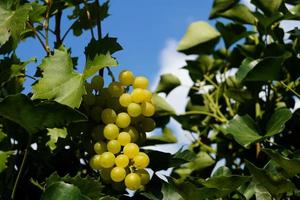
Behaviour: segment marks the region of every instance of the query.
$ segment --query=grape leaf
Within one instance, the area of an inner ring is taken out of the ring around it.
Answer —
[[[52,151],[56,149],[56,143],[58,140],[58,138],[66,138],[66,137],[68,133],[66,128],[47,128],[48,133],[46,134],[50,136],[50,139],[46,144]]]
[[[81,200],[81,193],[78,187],[75,186],[71,184],[65,183],[61,181],[62,182],[57,182],[52,184],[48,187],[46,189],[44,193],[42,194],[41,199],[42,200],[67,200],[65,199],[72,200]]]
[[[0,149],[0,173],[4,170],[5,170],[7,166],[6,165],[7,160],[9,156],[14,152],[10,151],[1,151]]]
[[[173,90],[175,88],[181,84],[179,78],[172,74],[164,74],[160,76],[160,81],[157,87],[155,92],[157,93],[161,92],[165,92],[167,94]]]
[[[18,94],[16,95],[10,95],[3,99],[0,103],[0,116],[8,119],[18,124],[24,128],[30,134],[34,134],[40,130],[48,128],[61,127],[71,122],[77,121],[81,121],[86,120],[86,117],[82,114],[74,110],[67,106],[58,103],[53,101],[46,101],[39,103],[34,102],[30,100],[30,98],[23,94]]]

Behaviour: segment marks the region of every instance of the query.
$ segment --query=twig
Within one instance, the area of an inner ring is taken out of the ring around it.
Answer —
[[[62,12],[60,9],[57,14],[55,16],[55,28],[56,44],[56,48],[57,48],[62,44],[61,33],[61,20]]]
[[[115,82],[115,78],[110,68],[109,67],[105,68],[108,70],[108,75],[111,76],[113,82]]]
[[[282,81],[280,81],[280,85],[281,84],[287,89],[294,93],[296,96],[300,98],[300,94],[298,93],[293,89],[289,86],[287,85]]]
[[[30,26],[30,27],[35,35],[42,46],[48,55],[48,53],[49,53],[47,48],[46,45],[45,45],[37,32],[37,31],[33,26],[31,23],[27,22],[27,25]]]
[[[98,39],[99,41],[102,37],[101,24],[101,22],[99,16],[99,14],[97,11],[96,21],[97,19],[97,27],[98,35]],[[96,2],[97,7],[100,7],[99,0],[95,0]]]

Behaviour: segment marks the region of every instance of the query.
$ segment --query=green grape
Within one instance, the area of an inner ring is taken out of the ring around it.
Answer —
[[[122,155],[118,155],[115,159],[115,162],[116,166],[125,168],[126,167],[127,167],[129,163],[129,159],[128,156],[127,156],[123,154],[120,154]]]
[[[119,80],[122,85],[128,86],[132,84],[135,78],[133,73],[131,71],[127,70],[122,70],[124,71],[120,72],[119,76]]]
[[[141,103],[145,100],[144,91],[143,89],[137,88],[135,89],[134,89],[130,95],[131,95],[131,98],[132,102],[137,103]]]
[[[90,115],[93,120],[97,122],[101,122],[101,114],[103,110],[102,107],[98,106],[93,106],[91,110]]]
[[[94,146],[94,150],[97,154],[101,154],[105,152],[107,149],[106,144],[102,141],[95,143]]]
[[[120,111],[123,107],[121,106],[119,102],[119,98],[115,97],[111,97],[113,98],[110,98],[106,105],[107,105],[107,107],[112,109],[116,111]]]
[[[123,112],[121,113],[120,113],[117,115],[116,122],[115,122],[118,127],[121,128],[125,128],[129,126],[131,121],[131,119],[129,115],[127,113]]]
[[[139,137],[139,134],[135,127],[131,126],[130,126],[126,128],[122,131],[129,133],[129,134],[131,138],[131,142],[133,142],[133,143],[137,141]]]
[[[111,96],[114,97],[120,97],[121,95],[124,91],[123,87],[122,86],[119,82],[112,82],[108,87],[108,91]]]
[[[111,175],[110,173],[111,179],[115,182],[120,182],[124,180],[126,176],[126,172],[124,168],[120,167],[114,167],[111,171]]]
[[[97,75],[93,77],[91,81],[91,87],[95,90],[99,91],[103,86],[104,85],[104,81],[102,77],[98,75]]]
[[[142,111],[142,109],[140,105],[136,103],[130,103],[127,108],[127,110],[128,114],[132,117],[139,117],[137,116],[141,115]]]
[[[104,140],[105,138],[103,134],[104,126],[102,125],[98,125],[94,127],[92,131],[92,137],[94,141]]]
[[[125,93],[121,95],[119,99],[119,101],[120,105],[124,107],[128,107],[128,106],[131,102],[132,104],[131,95],[127,93]]]
[[[148,155],[142,152],[140,152],[133,158],[134,164],[134,166],[138,169],[142,169],[146,168],[149,164],[150,163],[150,159],[149,159]]]
[[[119,143],[123,146],[124,146],[129,143],[131,142],[131,137],[129,133],[127,132],[121,132],[118,136],[118,137],[117,139]]]
[[[111,177],[110,175],[112,168],[103,168],[105,169],[101,169],[100,173],[101,181],[108,184],[109,183],[111,183]]]
[[[143,132],[149,132],[155,129],[156,125],[155,121],[151,118],[144,118],[141,122],[141,128]]]
[[[96,97],[92,94],[86,94],[88,95],[83,95],[82,99],[83,97],[83,103],[89,106],[90,106],[94,105],[96,101]]]
[[[92,84],[90,84],[86,82],[85,83],[85,87],[87,94],[92,94],[93,93],[93,89],[91,85]]]
[[[143,102],[141,106],[142,110],[142,114],[147,117],[149,117],[153,116],[155,112],[155,108],[154,105],[148,102]]]
[[[101,114],[101,118],[104,124],[108,124],[113,123],[116,121],[116,117],[117,117],[116,113],[113,109],[109,108],[107,108],[103,110]]]
[[[107,124],[104,128],[104,137],[109,140],[113,140],[117,138],[119,134],[119,128],[114,124]]]
[[[101,154],[100,159],[101,166],[104,168],[110,168],[114,166],[115,161],[115,157],[113,153],[109,152],[103,152],[105,153]]]
[[[135,173],[131,173],[127,175],[125,179],[125,185],[128,189],[133,190],[138,190],[141,186],[141,179],[139,175]]]
[[[128,158],[132,159],[133,158],[137,155],[138,155],[139,151],[139,149],[138,145],[137,145],[134,143],[128,143],[128,144],[124,146],[123,151],[124,154],[128,156]]]
[[[142,144],[146,141],[146,133],[142,132],[140,132],[138,142],[137,140],[137,144],[141,145]]]
[[[125,190],[126,188],[126,187],[123,181],[119,182],[112,182],[112,184],[111,184],[113,189],[120,192]]]
[[[111,140],[107,143],[107,147],[108,151],[114,154],[116,154],[120,152],[121,148],[121,147],[120,143],[116,140]]]
[[[148,171],[144,169],[140,169],[135,172],[140,176],[141,180],[141,184],[143,185],[147,185],[145,184],[149,183],[150,179],[150,176],[148,172],[146,172]]]
[[[139,76],[135,78],[133,84],[133,88],[137,88],[146,89],[148,87],[149,83],[148,79],[146,77],[142,76]]]
[[[90,160],[89,165],[90,163],[90,167],[97,170],[101,169],[102,165],[101,167],[101,156],[99,155],[94,155]]]

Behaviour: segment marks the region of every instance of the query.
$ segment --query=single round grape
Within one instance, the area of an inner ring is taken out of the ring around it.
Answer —
[[[92,94],[93,93],[93,89],[90,83],[85,82],[85,87],[87,94]]]
[[[115,162],[115,157],[113,153],[109,152],[103,152],[105,153],[101,154],[100,159],[101,166],[104,168],[110,168],[114,166]]]
[[[94,127],[93,128],[92,133],[92,137],[94,141],[104,140],[105,138],[103,134],[104,126],[102,125],[98,125]]]
[[[131,126],[130,126],[126,128],[122,131],[129,133],[129,134],[131,138],[131,142],[133,142],[133,143],[137,141],[139,137],[139,134],[135,127]]]
[[[98,95],[96,97],[96,104],[100,106],[105,107],[107,103],[111,98],[111,96],[108,91],[108,88],[102,88],[101,90],[100,88]]]
[[[142,103],[145,99],[144,93],[143,89],[139,88],[137,88],[133,90],[130,95],[131,95],[131,98],[132,102],[137,103]]]
[[[124,108],[120,105],[119,100],[119,98],[117,97],[112,97],[112,99],[111,97],[107,103],[106,102],[107,107],[112,109],[116,111],[117,112],[123,109]]]
[[[102,141],[95,143],[94,146],[94,150],[97,154],[101,154],[105,152],[107,149],[107,148],[106,144]]]
[[[128,114],[132,117],[136,117],[140,115],[141,115],[142,111],[142,109],[140,105],[136,103],[130,103],[127,108],[127,110]]]
[[[142,76],[139,76],[135,78],[133,83],[133,87],[136,88],[146,89],[148,87],[149,83],[148,79],[146,77]]]
[[[108,86],[108,90],[109,94],[113,97],[120,97],[121,95],[124,91],[123,87],[122,86],[119,82],[113,82]]]
[[[133,190],[138,190],[141,186],[141,179],[139,175],[135,173],[131,173],[127,175],[125,179],[125,185],[128,189]]]
[[[114,124],[107,124],[104,128],[103,134],[104,132],[104,137],[109,140],[113,140],[117,138],[119,134],[119,128]]]
[[[127,113],[123,112],[121,113],[120,113],[117,115],[116,122],[115,122],[118,127],[121,128],[125,128],[129,126],[131,121],[131,119],[129,115]]]
[[[131,142],[131,137],[129,133],[128,132],[124,132],[124,131],[119,134],[117,139],[119,143],[123,146],[124,146],[129,143]]]
[[[91,111],[90,115],[93,120],[97,122],[100,122],[101,120],[101,114],[103,110],[102,107],[98,106],[93,106],[91,110]]]
[[[122,94],[119,98],[119,101],[120,105],[124,107],[128,107],[128,106],[131,102],[132,104],[131,95],[127,93]]]
[[[152,92],[148,91],[150,90],[144,89],[143,90],[144,101],[151,102],[152,98]]]
[[[90,106],[94,105],[96,101],[96,97],[92,94],[86,94],[88,95],[83,95],[82,99],[83,97],[83,103],[89,106]]]
[[[101,118],[103,122],[103,123],[107,124],[114,123],[116,121],[116,117],[117,117],[116,113],[113,109],[109,108],[107,108],[103,110],[101,114]]]
[[[100,170],[102,166],[101,163],[101,156],[97,154],[98,155],[95,155],[91,158],[89,163],[91,168],[99,170],[99,168]]]
[[[142,114],[147,117],[149,117],[153,116],[155,112],[155,108],[153,104],[148,102],[143,102],[141,106],[142,110]]]
[[[115,162],[116,166],[125,168],[126,167],[127,167],[129,163],[129,159],[127,155],[121,154],[122,155],[118,155],[115,159]]]
[[[142,169],[146,168],[149,164],[150,163],[150,159],[149,159],[148,155],[142,152],[140,152],[133,158],[134,164],[134,166],[138,169]]]
[[[91,87],[95,90],[99,91],[103,86],[104,85],[104,81],[102,77],[102,76],[97,75],[93,77],[91,81]]]
[[[112,153],[115,154],[119,153],[121,149],[121,147],[120,143],[116,140],[110,140],[107,144],[107,150]]]
[[[140,169],[135,172],[140,176],[141,180],[141,184],[143,185],[147,185],[145,184],[149,183],[150,179],[150,176],[147,170],[143,169]]]
[[[115,182],[120,182],[124,180],[126,176],[126,172],[124,168],[120,167],[114,167],[111,171],[111,179]]]
[[[140,126],[143,132],[149,132],[155,129],[156,125],[155,121],[151,118],[144,118],[141,122],[141,126]]]
[[[135,78],[133,73],[131,71],[127,70],[124,70],[120,72],[119,76],[119,80],[122,85],[128,86],[132,84],[134,80],[134,78]]]
[[[128,143],[128,144],[124,146],[123,151],[124,154],[128,156],[128,158],[132,159],[133,158],[137,155],[138,155],[139,151],[139,148],[137,144],[133,143]]]

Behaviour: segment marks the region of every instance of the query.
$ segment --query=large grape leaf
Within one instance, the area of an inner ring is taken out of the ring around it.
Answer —
[[[57,182],[52,184],[48,187],[46,189],[44,193],[42,194],[41,199],[42,200],[67,200],[65,199],[72,200],[81,200],[81,193],[78,187],[75,186],[71,184],[66,183],[61,181],[62,182]]]
[[[287,108],[283,108],[276,110],[272,115],[270,119],[267,124],[266,131],[266,136],[270,137],[271,136],[275,135],[283,131],[285,127],[285,123],[292,117],[292,112]]]
[[[29,14],[32,9],[31,5],[30,4],[26,4],[17,8],[16,10],[8,10],[5,4],[4,3],[0,3],[0,46],[7,42],[11,36],[13,38],[15,48],[20,38],[22,33],[26,28],[26,22],[27,22],[29,18]]]
[[[81,121],[86,120],[86,117],[82,114],[74,110],[67,106],[58,103],[53,101],[45,101],[40,103],[36,103],[30,100],[30,98],[25,95],[21,94],[7,96],[0,103],[0,116],[8,119],[18,124],[24,128],[30,134],[34,134],[40,130],[48,128],[61,127],[71,122],[77,121]]]

